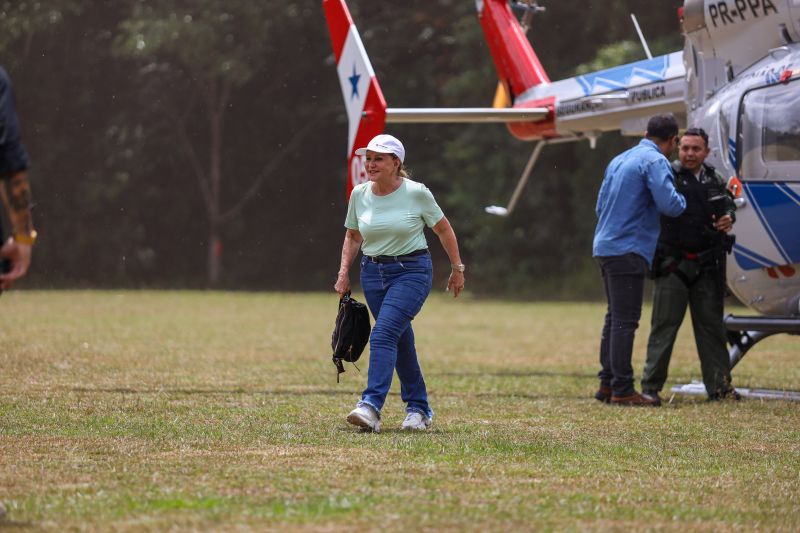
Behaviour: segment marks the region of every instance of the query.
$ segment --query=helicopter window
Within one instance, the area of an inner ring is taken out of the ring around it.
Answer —
[[[742,165],[741,174],[745,179],[800,180],[800,115],[800,83],[795,81],[787,84],[773,85],[748,92],[744,97],[742,112]]]

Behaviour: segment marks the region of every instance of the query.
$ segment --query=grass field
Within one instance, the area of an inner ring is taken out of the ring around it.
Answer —
[[[48,292],[16,291],[0,298],[0,500],[8,511],[0,529],[119,531],[207,530],[388,530],[500,531],[535,530],[797,531],[800,527],[800,405],[781,401],[704,402],[701,398],[676,397],[660,410],[604,406],[590,398],[596,387],[596,350],[603,313],[601,304],[489,302],[433,295],[414,324],[435,416],[432,431],[410,435],[396,430],[404,415],[396,383],[384,409],[382,434],[359,433],[344,422],[365,383],[366,359],[359,375],[350,365],[337,386],[329,342],[336,306],[336,295],[190,292]],[[733,372],[737,386],[800,390],[800,337],[776,336],[761,343]],[[669,384],[700,378],[689,323],[678,341]],[[641,374],[650,311],[646,308],[633,359],[637,377]]]

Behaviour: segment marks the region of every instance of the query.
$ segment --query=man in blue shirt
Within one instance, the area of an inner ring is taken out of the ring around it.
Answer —
[[[619,405],[656,406],[658,401],[637,393],[633,383],[632,352],[635,333],[641,314],[645,276],[653,258],[660,230],[660,213],[675,218],[686,209],[686,200],[674,189],[672,168],[667,158],[674,150],[679,126],[673,115],[656,115],[649,120],[645,137],[639,144],[614,158],[607,168],[598,196],[596,211],[598,220],[593,243],[593,254],[601,270],[608,306],[601,338],[600,355],[601,369],[599,373],[600,387],[594,397],[601,401]]]

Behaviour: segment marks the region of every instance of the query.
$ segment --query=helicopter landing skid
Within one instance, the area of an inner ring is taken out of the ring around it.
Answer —
[[[740,388],[737,387],[736,390],[742,398],[747,398],[769,400],[800,401],[800,391],[787,391],[768,389]],[[672,394],[677,394],[691,396],[706,396],[706,391],[705,386],[700,382],[694,381],[689,384],[677,385],[673,386],[671,390]]]
[[[800,334],[800,317],[793,316],[740,317],[729,315],[724,318],[730,345],[729,353],[731,370],[735,367],[748,351],[754,347],[758,342],[772,335],[780,333],[795,335]],[[800,401],[800,391],[787,391],[768,389],[735,388],[737,392],[744,398],[796,401]],[[677,394],[696,396],[707,394],[702,382],[693,381],[692,383],[674,386],[670,391]]]

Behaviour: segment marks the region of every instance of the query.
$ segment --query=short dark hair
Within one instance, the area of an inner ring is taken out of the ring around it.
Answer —
[[[678,122],[672,114],[663,114],[651,117],[648,121],[646,135],[649,138],[656,138],[662,141],[667,141],[678,134]]]
[[[705,143],[706,147],[708,147],[708,136],[706,132],[701,128],[689,128],[684,132],[683,136],[698,136],[702,138]]]

